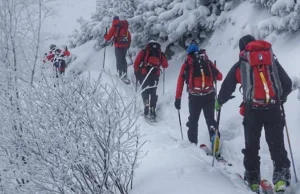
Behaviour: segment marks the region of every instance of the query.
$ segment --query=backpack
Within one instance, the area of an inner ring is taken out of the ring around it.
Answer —
[[[126,20],[120,20],[118,24],[116,26],[116,32],[115,41],[119,43],[129,44],[131,40],[130,41],[129,34],[130,33],[128,29],[129,25],[128,21]]]
[[[242,60],[240,65],[241,77],[243,93],[243,99],[246,104],[250,104],[254,107],[265,107],[272,104],[276,103],[282,94],[282,89],[277,67],[276,63],[278,63],[272,51],[271,44],[263,40],[256,40],[246,45],[245,51],[241,53]]]
[[[190,93],[191,92],[205,93],[213,91],[214,89],[213,85],[211,83],[207,83],[207,77],[212,77],[214,81],[216,80],[214,75],[212,72],[211,67],[211,63],[208,59],[207,55],[205,54],[205,50],[202,50],[198,52],[194,52],[188,55],[191,60],[192,58],[192,63],[189,63],[187,59],[186,62],[187,65],[184,72],[185,83],[187,84],[187,89]],[[194,85],[195,81],[195,79],[201,79],[201,86],[196,86]]]
[[[65,59],[61,50],[60,49],[56,49],[54,53],[55,54],[53,62],[53,66],[57,68],[57,70],[61,73],[65,71],[66,65]]]
[[[162,57],[163,53],[161,51],[161,47],[159,43],[153,42],[149,42],[146,48],[146,49],[143,50],[144,53],[142,66],[146,68],[147,72],[149,72],[150,71],[153,66],[154,68],[151,73],[155,73],[160,69]]]

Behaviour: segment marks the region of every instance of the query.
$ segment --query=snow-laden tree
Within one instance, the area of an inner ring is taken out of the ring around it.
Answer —
[[[267,8],[269,11],[273,16],[259,23],[258,27],[259,35],[260,38],[265,38],[265,37],[273,32],[280,32],[289,31],[294,32],[299,30],[300,26],[300,3],[299,1],[289,0],[272,0],[268,1],[264,0],[251,0],[251,2],[254,2],[258,4],[263,7]]]
[[[178,45],[183,48],[186,48],[188,44],[192,41],[200,42],[209,37],[212,32],[216,28],[215,23],[220,16],[221,12],[225,10],[228,11],[236,5],[239,0],[228,1],[200,0],[170,0],[158,1],[146,0],[141,2],[140,2],[133,18],[129,19],[130,24],[133,32],[133,42],[132,46],[142,48],[151,40],[156,40],[162,43],[166,49],[166,53],[169,57],[173,54],[172,47]]]
[[[96,12],[92,16],[90,21],[86,21],[82,19],[78,20],[81,26],[80,31],[76,30],[74,32],[70,37],[70,47],[72,48],[80,45],[90,40],[97,40],[94,46],[96,50],[103,48],[105,42],[104,39],[104,34],[106,33],[106,29],[110,27],[112,22],[112,18],[115,16],[119,16],[120,19],[127,19],[133,16],[134,12],[136,6],[134,0],[116,0],[112,1],[102,0],[97,0],[96,5]]]
[[[14,153],[6,157],[7,161],[2,164],[6,170],[2,173],[2,183],[5,193],[16,193],[33,194],[42,193],[46,194],[61,193],[111,194],[116,193],[127,194],[132,186],[133,175],[141,156],[140,149],[143,144],[140,138],[139,130],[135,125],[138,115],[135,106],[135,98],[125,100],[118,89],[116,84],[107,85],[100,77],[93,82],[90,77],[78,77],[64,82],[54,82],[50,79],[41,78],[38,84],[21,92],[22,107],[14,115],[22,125],[22,129],[15,133],[10,132],[11,128],[11,111],[4,115],[5,119],[2,125],[1,145],[7,150],[18,148]],[[23,180],[24,184],[18,188],[15,179]]]
[[[139,5],[134,17],[129,20],[132,26],[134,32],[134,36],[135,44],[141,47],[145,45],[149,40],[153,39],[158,40],[156,39],[166,40],[170,43],[178,41],[182,38],[186,39],[186,38],[190,37],[191,39],[198,40],[202,37],[199,32],[201,28],[210,31],[212,28],[214,19],[210,20],[210,12],[207,6],[201,5],[197,6],[196,0],[177,0],[173,1],[169,0],[161,1],[154,1],[146,0]]]

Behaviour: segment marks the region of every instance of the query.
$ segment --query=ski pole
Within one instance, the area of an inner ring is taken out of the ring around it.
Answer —
[[[165,68],[163,68],[163,95],[165,92]]]
[[[214,168],[214,163],[216,154],[215,152],[216,148],[215,150],[217,142],[217,141],[219,138],[219,133],[218,135],[219,131],[220,116],[221,114],[221,107],[217,112],[217,118],[216,129],[215,131],[216,135],[213,147],[213,158],[212,165]]]
[[[138,82],[138,78],[136,77],[135,92],[137,92]]]
[[[217,86],[217,81],[214,75],[215,88],[216,92],[216,94],[218,93]],[[217,68],[216,60],[214,60],[214,63]],[[217,96],[218,95],[216,95],[216,96]]]
[[[182,140],[183,138],[183,134],[181,120],[180,111],[178,109],[178,115],[180,127],[181,133]]]
[[[215,86],[216,96],[215,97],[217,101],[218,96],[217,83],[217,81],[215,75],[212,77],[214,78],[214,82]],[[214,63],[217,68],[216,60],[214,60]],[[216,114],[216,116],[217,116],[217,115]]]
[[[104,53],[103,66],[103,70],[105,66],[105,64],[106,50],[107,43],[106,41],[104,49]],[[106,35],[107,33],[107,26],[106,28]]]
[[[293,154],[291,146],[291,142],[290,139],[287,125],[286,121],[286,117],[284,108],[283,104],[281,104],[281,108],[284,119],[286,132],[288,141],[289,148],[291,156],[292,163],[295,176],[295,180],[297,184],[298,182],[298,180],[296,172],[295,165],[294,161]]]

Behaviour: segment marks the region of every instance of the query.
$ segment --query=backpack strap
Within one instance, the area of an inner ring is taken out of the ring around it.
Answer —
[[[121,26],[121,22],[119,22],[116,26],[117,31],[117,35],[116,40],[118,43],[120,36],[119,38],[120,34]]]
[[[260,77],[263,84],[266,96],[266,103],[269,103],[270,99],[270,90],[266,81],[266,79],[263,72],[263,69],[266,68],[264,65],[258,65],[257,67],[259,74]]]

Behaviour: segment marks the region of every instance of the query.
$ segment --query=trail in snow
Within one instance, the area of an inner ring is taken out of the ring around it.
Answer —
[[[239,93],[235,91],[236,98],[232,100],[223,106],[220,127],[223,143],[222,149],[224,157],[235,166],[225,168],[216,164],[216,168],[211,167],[211,157],[206,156],[199,148],[188,142],[186,133],[187,129],[185,125],[188,117],[188,95],[183,92],[181,113],[184,141],[181,137],[177,111],[174,107],[175,91],[179,70],[183,60],[170,60],[170,66],[166,71],[165,94],[162,94],[162,76],[159,83],[158,92],[159,96],[158,101],[159,107],[158,117],[160,122],[152,126],[145,122],[142,115],[138,122],[144,135],[144,140],[150,140],[143,149],[147,154],[135,174],[134,187],[130,194],[163,194],[167,193],[178,194],[187,193],[191,194],[208,193],[215,194],[250,193],[240,184],[235,184],[230,173],[236,172],[243,173],[244,169],[242,163],[243,157],[241,150],[244,146],[242,119],[238,112],[238,107],[242,99]],[[255,33],[255,27],[258,22],[270,16],[268,12],[260,9],[245,1],[227,15],[231,18],[231,23],[216,31],[208,42],[204,45],[210,58],[217,61],[218,68],[226,75],[230,68],[238,60],[238,38],[247,33]],[[300,69],[295,63],[299,58],[300,47],[293,44],[300,41],[300,36],[280,35],[271,34],[268,38],[273,44],[274,50],[283,66],[291,76],[295,75]],[[89,69],[95,78],[102,69],[104,51],[96,52],[92,50],[93,40],[71,51],[80,57],[67,69],[67,74],[74,70],[84,71]],[[300,150],[296,149],[299,144],[296,139],[300,135],[298,130],[300,105],[295,92],[290,96],[286,106],[287,118],[297,169],[299,173],[300,155]],[[261,171],[263,177],[271,180],[273,170],[268,148],[264,139],[264,133],[262,133],[261,144]],[[108,47],[106,56],[105,71],[115,74],[116,68],[113,47]],[[199,121],[199,143],[209,143],[207,128],[202,114]],[[120,84],[124,97],[132,97],[134,91],[130,87]],[[132,65],[129,69],[129,76],[134,80]],[[142,112],[141,97],[139,103]],[[67,9],[69,15],[74,14]],[[299,190],[293,193],[299,194]]]

